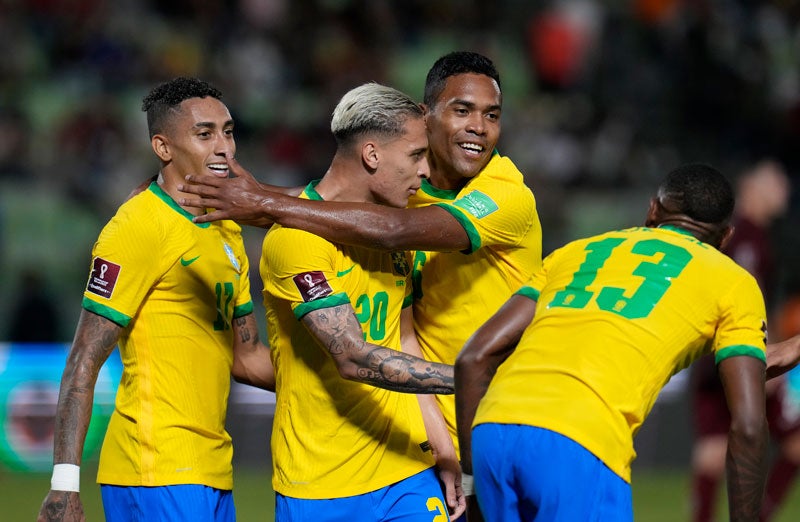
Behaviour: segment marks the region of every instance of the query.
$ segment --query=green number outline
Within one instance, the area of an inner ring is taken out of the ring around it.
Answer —
[[[386,335],[386,320],[389,303],[389,298],[388,293],[384,291],[379,291],[371,299],[367,294],[363,294],[356,299],[355,313],[357,318],[362,325],[369,325],[369,333],[371,338],[376,341],[383,340]],[[366,340],[366,332],[364,334]]]
[[[612,237],[586,244],[587,256],[565,289],[556,293],[550,305],[552,307],[585,308],[594,297],[597,305],[601,310],[612,312],[628,319],[637,319],[647,317],[664,295],[671,285],[674,278],[678,277],[692,259],[692,255],[684,248],[656,239],[647,239],[635,243],[631,249],[631,253],[652,257],[663,254],[658,262],[642,261],[631,274],[643,278],[642,283],[629,298],[624,295],[625,289],[616,287],[602,287],[597,295],[587,289],[595,280],[598,272],[616,249],[624,242],[623,238]]]
[[[231,325],[230,319],[231,315],[230,304],[234,296],[234,286],[232,282],[217,282],[215,285],[216,300],[217,316],[213,324],[214,331],[222,331],[230,329]],[[223,294],[225,299],[223,304]]]

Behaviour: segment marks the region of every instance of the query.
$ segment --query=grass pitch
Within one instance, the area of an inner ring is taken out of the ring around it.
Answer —
[[[689,520],[689,491],[688,474],[682,470],[672,471],[635,470],[633,481],[633,488],[635,520],[642,522],[672,522]],[[0,471],[0,519],[10,522],[35,521],[41,501],[49,488],[49,474],[31,473],[13,473]],[[274,494],[272,490],[268,471],[241,468],[235,472],[235,491],[234,496],[239,522],[274,522]],[[104,522],[100,498],[99,487],[93,482],[94,470],[91,464],[86,464],[82,474],[81,494],[84,504],[87,522]],[[773,522],[792,522],[800,520],[800,485],[795,485],[786,504]],[[720,496],[717,521],[727,520],[724,491]]]

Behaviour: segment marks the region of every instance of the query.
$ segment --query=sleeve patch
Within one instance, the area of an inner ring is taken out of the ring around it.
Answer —
[[[475,189],[452,203],[465,210],[475,217],[480,219],[498,210],[498,205],[487,195]]]
[[[332,289],[322,271],[312,271],[294,275],[293,280],[299,291],[304,302],[309,302],[329,295],[333,293]]]
[[[87,283],[86,291],[97,295],[106,299],[110,299],[117,281],[121,269],[120,265],[107,261],[97,256],[93,261],[92,266],[92,270]]]

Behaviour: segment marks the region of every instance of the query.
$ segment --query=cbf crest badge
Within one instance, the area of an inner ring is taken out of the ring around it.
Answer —
[[[392,260],[395,272],[403,276],[408,275],[410,271],[410,267],[407,260],[405,252],[391,252]]]
[[[239,262],[234,253],[232,248],[228,244],[223,242],[223,246],[226,253],[230,261],[234,267],[238,273],[241,269]]]

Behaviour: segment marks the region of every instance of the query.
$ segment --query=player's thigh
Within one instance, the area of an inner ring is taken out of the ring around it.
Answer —
[[[188,520],[200,522],[234,522],[236,518],[232,492],[227,490],[221,490],[201,485],[179,485],[154,487],[101,485],[101,492],[106,522],[143,522],[155,520],[163,522],[180,522]]]
[[[519,500],[521,519],[526,520],[557,522],[569,522],[579,520],[589,522],[633,522],[632,493],[630,484],[610,469],[597,457],[575,441],[556,432],[534,427],[522,426],[517,429],[517,443],[525,453],[533,455],[533,460],[517,459],[515,476],[522,492]],[[537,488],[529,492],[525,485],[530,483],[538,484]]]
[[[518,520],[517,492],[513,475],[513,461],[516,457],[516,450],[509,442],[511,435],[505,424],[478,424],[472,430],[472,463],[474,479],[474,487],[480,509],[485,519],[489,521],[500,520]]]
[[[613,472],[591,453],[570,439],[549,430],[528,426],[491,424],[477,426],[473,431],[473,465],[475,476],[475,487],[481,508],[487,520],[515,520],[556,522],[587,521],[610,521],[629,522],[633,520],[631,488],[629,484]]]

